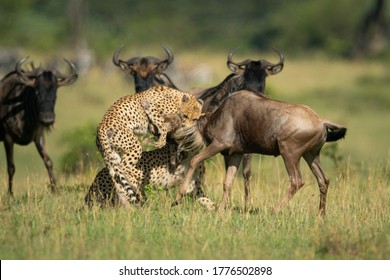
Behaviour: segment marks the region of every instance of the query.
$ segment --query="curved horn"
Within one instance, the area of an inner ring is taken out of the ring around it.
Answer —
[[[64,79],[68,79],[72,77],[77,76],[77,71],[75,65],[67,59],[64,58],[64,61],[70,66],[71,70],[71,74],[69,75],[65,75],[60,72],[57,70],[55,70],[55,75],[59,78]]]
[[[43,70],[40,65],[38,68],[34,68],[34,67],[32,64],[33,70],[31,71],[26,71],[22,69],[21,68],[22,64],[26,62],[27,61],[29,57],[28,56],[24,58],[23,58],[18,62],[17,63],[15,67],[15,71],[21,78],[24,83],[29,86],[34,86],[34,82],[36,77],[42,74]]]
[[[71,70],[72,73],[69,75],[65,75],[61,73],[56,69],[52,70],[53,73],[56,77],[58,83],[58,87],[59,87],[72,84],[78,77],[77,71],[75,65],[68,60],[66,59],[63,60],[70,66]]]
[[[238,63],[232,61],[234,60],[232,60],[233,54],[240,48],[237,48],[235,49],[229,53],[228,58],[227,65],[232,64],[240,67],[243,66],[247,65],[251,60],[247,59],[243,61]]]
[[[113,61],[113,64],[119,67],[120,66],[119,61],[119,54],[123,48],[123,45],[114,53],[112,61]]]
[[[276,48],[272,48],[274,51],[278,53],[279,57],[279,62],[275,64],[271,63],[270,62],[265,60],[265,62],[266,62],[268,66],[274,66],[283,65],[285,60],[285,58],[283,54],[277,49]]]
[[[18,62],[17,63],[15,67],[15,71],[20,75],[28,78],[32,78],[38,76],[42,73],[43,70],[42,69],[40,65],[37,69],[33,65],[33,63],[31,63],[33,69],[32,71],[28,71],[21,69],[22,64],[23,64],[28,60],[29,56],[23,58]]]
[[[28,60],[29,56],[23,58],[19,61],[18,61],[15,67],[15,71],[20,75],[25,76],[29,76],[32,74],[34,73],[31,73],[35,71],[32,71],[28,73],[25,71],[21,69],[21,65]]]
[[[173,62],[174,58],[173,54],[168,48],[164,47],[163,48],[167,54],[168,58],[166,59],[167,65],[167,66]]]
[[[36,69],[34,63],[32,62],[30,62],[31,69],[34,70]]]

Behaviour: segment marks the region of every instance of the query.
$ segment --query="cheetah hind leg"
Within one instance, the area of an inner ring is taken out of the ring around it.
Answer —
[[[99,171],[90,187],[90,188],[84,200],[86,204],[89,208],[93,207],[96,202],[101,208],[108,206],[113,206],[118,203],[118,199],[117,195],[115,191],[114,183],[109,173],[108,168],[104,168]]]

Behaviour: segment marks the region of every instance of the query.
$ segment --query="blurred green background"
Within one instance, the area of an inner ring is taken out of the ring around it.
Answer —
[[[92,168],[94,173],[99,156],[95,148],[94,135],[96,126],[109,106],[120,96],[134,92],[133,81],[112,64],[111,57],[120,46],[125,46],[121,54],[123,59],[135,56],[153,56],[164,58],[165,54],[161,46],[166,46],[174,52],[175,59],[168,72],[174,82],[184,90],[196,87],[204,88],[214,86],[230,73],[226,66],[227,53],[239,47],[234,59],[240,61],[249,58],[257,60],[263,58],[272,61],[278,61],[277,55],[272,51],[272,47],[280,49],[286,57],[285,67],[281,73],[268,79],[267,91],[272,97],[295,103],[304,103],[324,117],[346,125],[349,129],[346,140],[331,149],[331,158],[338,158],[367,167],[374,162],[389,164],[390,140],[390,82],[389,59],[390,8],[387,0],[283,0],[214,1],[210,0],[135,1],[131,0],[78,0],[60,1],[38,0],[0,0],[0,73],[2,77],[14,68],[16,61],[25,56],[30,56],[30,60],[44,65],[66,57],[75,62],[80,72],[79,80],[73,85],[59,89],[56,111],[57,118],[54,127],[47,136],[48,151],[54,162],[56,173],[71,172],[80,173]],[[47,182],[44,167],[33,145],[15,148],[16,167],[15,192],[22,185],[38,178]],[[5,153],[0,148],[0,185],[6,186]],[[82,177],[88,185],[91,178]]]
[[[183,49],[190,50],[204,49],[209,50],[219,50],[240,47],[248,51],[259,50],[269,50],[272,45],[287,51],[290,54],[304,54],[308,51],[319,51],[338,56],[370,55],[388,53],[385,49],[389,32],[389,8],[386,0],[309,0],[248,0],[240,2],[233,0],[200,0],[196,1],[182,0],[161,1],[151,0],[142,1],[126,0],[76,0],[60,1],[38,0],[2,0],[0,4],[0,22],[1,30],[0,47],[41,52],[56,52],[83,47],[91,48],[98,58],[104,58],[123,43],[145,51],[163,43],[175,50]]]

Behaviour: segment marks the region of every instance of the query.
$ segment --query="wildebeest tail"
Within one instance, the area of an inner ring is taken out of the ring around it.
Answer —
[[[324,125],[326,128],[327,135],[326,136],[326,142],[333,142],[345,137],[347,130],[347,128],[334,123],[329,121],[324,121]]]

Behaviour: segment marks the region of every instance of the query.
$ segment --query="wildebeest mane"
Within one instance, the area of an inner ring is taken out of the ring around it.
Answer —
[[[245,84],[245,80],[243,76],[232,73],[225,78],[221,83],[216,86],[206,90],[199,96],[199,99],[203,100],[205,104],[204,107],[204,112],[209,113],[214,112],[229,95],[244,88]]]
[[[163,73],[158,73],[155,75],[155,79],[163,85],[166,85],[173,88],[178,89],[177,87],[169,77],[167,74]]]
[[[173,141],[178,144],[178,151],[181,152],[197,152],[201,150],[203,148],[204,144],[203,138],[197,127],[198,126],[187,127],[189,126],[185,126],[180,128],[179,128],[173,133],[170,136]]]

